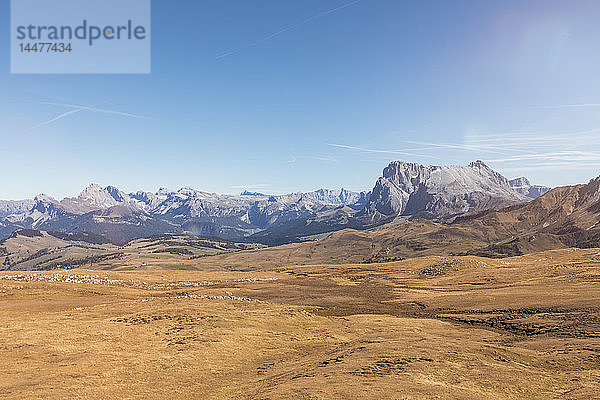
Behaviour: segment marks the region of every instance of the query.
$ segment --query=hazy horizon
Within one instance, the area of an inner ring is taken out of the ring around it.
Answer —
[[[37,196],[46,195],[58,200],[76,197],[84,190],[90,186],[97,185],[103,188],[110,186],[114,187],[126,193],[134,193],[140,191],[155,193],[163,189],[174,191],[189,188],[203,192],[221,195],[240,195],[244,192],[258,193],[266,195],[280,195],[311,192],[317,191],[321,189],[328,190],[340,190],[344,189],[354,192],[368,192],[372,190],[377,180],[382,174],[383,170],[387,165],[381,168],[380,173],[368,184],[362,189],[353,189],[341,186],[333,187],[318,187],[308,188],[304,190],[276,191],[267,190],[264,185],[249,185],[229,186],[229,191],[225,192],[217,192],[204,189],[200,187],[194,187],[187,185],[179,187],[173,187],[166,185],[159,185],[153,188],[146,189],[142,189],[134,187],[127,188],[119,187],[110,183],[90,182],[87,184],[71,193],[54,195],[55,194],[44,192],[39,192],[28,197],[18,198],[0,198],[0,200],[9,201],[17,201],[21,200],[32,199]],[[530,180],[527,176],[521,175],[506,176],[507,180],[524,177]],[[529,182],[533,185],[538,185],[538,182]],[[426,166],[433,166],[439,164],[430,164]],[[403,160],[393,160],[397,162]],[[557,187],[553,185],[551,188]]]

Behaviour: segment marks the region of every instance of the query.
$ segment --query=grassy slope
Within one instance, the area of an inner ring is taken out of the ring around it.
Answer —
[[[428,257],[383,264],[284,267],[254,272],[216,272],[145,270],[115,272],[79,270],[55,273],[0,274],[0,354],[9,368],[0,369],[0,390],[5,398],[82,398],[323,399],[436,398],[449,399],[500,399],[593,398],[600,381],[600,305],[598,299],[600,268],[599,249],[575,250],[567,249],[499,260],[474,257]],[[279,278],[266,281],[250,281],[246,278]]]

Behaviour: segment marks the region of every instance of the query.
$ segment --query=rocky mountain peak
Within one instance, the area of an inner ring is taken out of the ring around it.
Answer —
[[[42,193],[34,197],[34,201],[37,202],[47,202],[54,203],[58,202],[56,199],[51,196],[50,196],[46,194]]]
[[[462,213],[527,202],[528,198],[511,189],[508,179],[490,168],[483,162],[479,160],[464,166],[424,166],[419,164],[394,161],[387,166],[378,180],[363,213],[365,217],[374,223],[401,215],[419,216],[427,218],[445,218]]]
[[[99,184],[92,183],[81,192],[77,199],[78,201],[83,202],[91,206],[96,206],[102,208],[107,208],[118,204],[118,202],[111,194],[107,189],[103,188]]]
[[[478,160],[471,162],[468,166],[472,168],[478,168],[483,169],[483,168],[487,169],[491,169],[481,160]]]
[[[265,194],[258,192],[254,192],[246,190],[245,190],[239,195],[242,196],[256,196],[260,197],[265,196]]]
[[[120,190],[117,188],[113,186],[106,186],[105,190],[115,201],[121,203],[121,202],[125,202],[128,200],[128,196]]]
[[[162,187],[157,191],[156,195],[166,195],[172,192],[170,189],[163,187]]]
[[[393,182],[400,188],[408,193],[412,193],[419,184],[429,178],[431,173],[431,169],[416,163],[408,163],[400,161],[394,161],[385,168],[383,172],[383,178],[391,182]]]
[[[83,196],[94,193],[104,192],[104,188],[103,188],[98,184],[94,183],[90,183],[86,188],[84,188],[80,195],[81,196]]]
[[[528,179],[524,177],[519,177],[510,180],[509,183],[510,187],[517,192],[530,198],[536,198],[548,192],[550,188],[543,186],[536,185],[532,185]]]
[[[509,182],[511,186],[511,187],[515,188],[516,187],[524,187],[531,186],[530,182],[527,178],[523,177],[520,177],[512,179]]]

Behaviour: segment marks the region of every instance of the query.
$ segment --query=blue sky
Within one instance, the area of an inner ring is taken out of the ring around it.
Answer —
[[[427,164],[464,164],[479,158],[509,177],[525,175],[535,182],[552,186],[585,182],[600,173],[600,1],[510,1],[292,0],[255,0],[173,1],[153,0],[151,75],[10,75],[9,36],[0,37],[0,122],[0,166],[2,170],[1,199],[27,198],[42,192],[58,197],[75,194],[91,182],[119,187],[125,191],[188,187],[214,192],[237,193],[245,188],[271,193],[313,190],[320,187],[369,190],[388,162],[399,159]],[[85,110],[51,121],[72,108],[47,103],[76,104],[119,113]],[[9,24],[9,2],[1,2],[2,20]]]

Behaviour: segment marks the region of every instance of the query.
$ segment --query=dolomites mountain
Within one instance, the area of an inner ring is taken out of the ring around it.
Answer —
[[[0,200],[0,218],[5,217],[9,215],[21,213],[28,211],[33,206],[34,202],[33,200],[12,201],[8,201]]]
[[[522,178],[510,181],[478,160],[467,166],[427,166],[397,161],[386,167],[371,193],[321,189],[313,192],[272,195],[244,191],[241,195],[222,195],[186,188],[177,190],[159,189],[156,193],[142,191],[126,193],[113,186],[102,187],[93,183],[75,197],[58,200],[42,194],[32,200],[0,202],[0,238],[9,236],[15,229],[36,229],[68,233],[87,232],[103,235],[116,242],[124,242],[135,238],[166,233],[188,233],[232,239],[249,238],[275,244],[349,227],[360,229],[392,221],[397,217],[437,219],[445,219],[469,212],[501,207],[527,202],[542,190]]]
[[[516,191],[526,196],[534,199],[541,196],[546,193],[551,189],[548,187],[537,185],[531,185],[528,179],[524,177],[519,177],[509,181],[510,186]]]
[[[79,232],[86,231],[103,235],[115,241],[122,242],[135,238],[157,234],[187,232],[200,235],[234,238],[246,237],[272,226],[277,226],[308,217],[340,207],[348,207],[352,210],[362,209],[368,197],[368,193],[357,193],[346,190],[322,190],[306,193],[297,193],[275,196],[246,192],[241,195],[221,195],[185,188],[176,191],[161,189],[155,193],[145,192],[125,193],[114,187],[110,186],[104,188],[96,184],[92,184],[83,190],[79,196],[57,200],[45,195],[40,195],[26,205],[11,206],[12,212],[7,211],[1,220],[0,231],[4,237],[19,228],[66,232]]]
[[[413,216],[431,219],[442,219],[469,212],[493,208],[499,208],[529,201],[530,199],[512,188],[508,179],[490,168],[480,161],[473,162],[467,166],[424,166],[419,164],[396,161],[384,169],[383,176],[378,179],[367,204],[361,215],[368,222],[375,223],[399,216]]]

